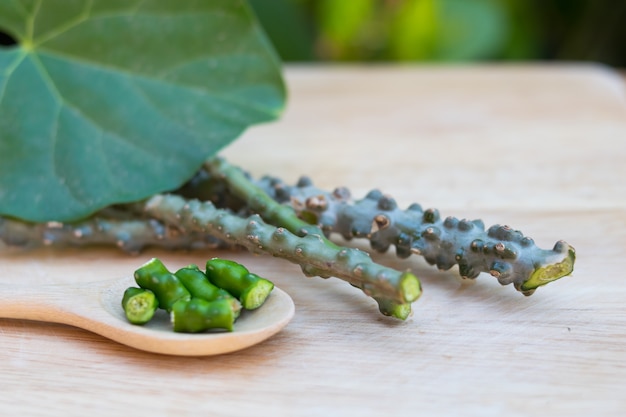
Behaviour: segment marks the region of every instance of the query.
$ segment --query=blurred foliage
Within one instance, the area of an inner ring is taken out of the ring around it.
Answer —
[[[626,67],[626,1],[622,0],[249,0],[284,61],[417,61],[450,62],[486,60],[550,60],[595,61],[619,67]]]

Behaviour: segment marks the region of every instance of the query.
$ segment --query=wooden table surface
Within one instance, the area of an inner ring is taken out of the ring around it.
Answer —
[[[626,89],[620,76],[600,66],[403,67],[288,67],[285,73],[290,92],[288,110],[279,122],[252,128],[222,154],[256,176],[270,173],[293,183],[303,173],[324,189],[347,185],[358,198],[374,187],[394,196],[402,207],[414,202],[460,218],[482,218],[486,224],[507,224],[534,238],[538,245],[548,249],[561,238],[576,247],[578,260],[573,275],[550,284],[527,298],[485,273],[472,283],[459,280],[455,269],[439,272],[417,256],[398,261],[392,251],[374,259],[397,268],[410,268],[421,278],[425,293],[414,305],[414,314],[405,323],[381,316],[372,300],[338,279],[304,278],[295,264],[239,252],[166,252],[152,249],[133,258],[112,248],[19,250],[0,247],[0,282],[7,286],[16,283],[66,282],[126,276],[152,255],[162,258],[172,269],[220,255],[237,260],[271,279],[294,298],[297,315],[283,331],[261,344],[233,354],[209,357],[172,357],[138,351],[83,330],[63,325],[8,319],[0,319],[0,414],[29,416],[108,415],[161,416],[367,416],[406,415],[553,416],[626,415],[626,130]]]

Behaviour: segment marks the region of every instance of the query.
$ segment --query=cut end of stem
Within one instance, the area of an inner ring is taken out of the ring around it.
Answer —
[[[529,279],[522,283],[519,289],[525,295],[530,295],[539,287],[561,278],[569,275],[572,273],[575,261],[575,249],[567,244],[565,258],[559,262],[543,266],[536,269],[532,274]]]
[[[126,290],[122,303],[126,317],[130,323],[141,325],[150,321],[153,317],[158,307],[158,302],[154,294],[151,291],[132,287]]]
[[[384,315],[393,317],[402,320],[406,320],[411,314],[411,303],[397,303],[393,301],[386,299],[374,298],[377,302],[379,307],[379,311]]]
[[[229,300],[231,304],[231,308],[233,312],[234,318],[235,319],[239,318],[239,317],[241,313],[242,307],[241,303],[237,299],[233,297],[234,298],[229,298]]]
[[[418,278],[408,270],[402,274],[400,286],[404,299],[408,304],[416,300],[420,297],[422,293],[422,289],[421,284]]]
[[[260,279],[244,293],[241,295],[240,300],[243,307],[248,310],[253,310],[258,308],[263,305],[265,301],[270,294],[274,287],[274,285],[271,281],[264,279]]]

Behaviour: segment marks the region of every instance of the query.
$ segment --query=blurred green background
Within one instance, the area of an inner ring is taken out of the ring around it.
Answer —
[[[249,0],[280,55],[284,61],[400,61],[445,62],[539,60],[594,61],[621,68],[626,68],[626,0]]]

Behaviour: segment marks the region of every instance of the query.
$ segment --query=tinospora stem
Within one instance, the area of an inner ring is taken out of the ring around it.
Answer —
[[[312,235],[318,235],[327,246],[338,248],[340,247],[327,239],[317,225],[309,223],[299,218],[292,207],[279,203],[267,194],[265,190],[251,181],[242,169],[229,163],[222,158],[216,157],[205,162],[204,167],[212,177],[218,178],[226,184],[226,189],[237,198],[243,201],[249,211],[260,215],[267,223],[285,228],[297,236]]]
[[[539,287],[570,274],[573,270],[575,259],[575,249],[564,241],[558,241],[551,250],[539,248],[531,238],[508,226],[496,225],[486,228],[481,220],[459,219],[451,216],[442,218],[437,209],[424,209],[416,203],[405,209],[400,209],[394,199],[377,190],[370,191],[363,199],[353,200],[348,189],[342,187],[329,192],[317,188],[308,180],[300,180],[296,186],[289,186],[274,178],[266,177],[257,182],[258,186],[267,190],[278,201],[290,205],[303,218],[309,219],[320,227],[326,234],[337,233],[346,239],[367,238],[373,250],[384,252],[394,245],[398,257],[405,258],[413,254],[422,255],[427,262],[445,271],[457,264],[461,277],[474,279],[482,272],[486,272],[497,278],[501,285],[511,284],[525,295],[530,295]]]
[[[263,210],[268,198],[285,207],[291,207],[302,221],[310,222],[316,230],[321,230],[326,237],[336,232],[346,239],[361,238],[368,239],[373,250],[384,252],[394,245],[398,257],[404,258],[414,254],[423,256],[427,262],[445,270],[457,265],[461,277],[474,279],[483,271],[497,278],[502,285],[511,284],[525,295],[530,295],[539,287],[572,273],[575,260],[575,249],[564,241],[558,241],[552,249],[543,249],[537,246],[532,239],[507,226],[495,225],[486,229],[482,221],[442,217],[437,209],[423,209],[419,204],[412,204],[406,209],[400,209],[394,199],[377,190],[373,190],[360,200],[353,199],[349,190],[341,186],[330,192],[315,187],[309,178],[302,177],[294,187],[277,178],[267,176],[257,180],[251,179],[239,169],[228,164],[223,160],[213,160],[206,163],[203,171],[186,187],[187,196],[211,197],[218,196],[217,203],[240,210],[244,207],[254,210]],[[256,204],[246,196],[261,195],[259,189],[264,191],[263,205]],[[290,213],[290,211],[272,209],[274,213]]]
[[[421,286],[419,280],[409,271],[402,272],[374,263],[367,252],[352,248],[346,248],[331,244],[320,234],[309,234],[298,236],[283,227],[276,227],[265,223],[259,215],[242,218],[227,211],[215,208],[212,203],[185,199],[179,196],[158,194],[141,203],[135,204],[131,207],[168,224],[172,224],[186,231],[193,231],[205,233],[225,241],[245,248],[254,253],[272,255],[300,265],[303,272],[306,276],[335,277],[342,279],[359,288],[367,295],[378,301],[381,312],[404,320],[410,313],[410,304],[421,295]],[[403,308],[397,308],[398,305],[408,305]]]
[[[97,214],[83,221],[71,223],[48,222],[44,223],[32,223],[9,218],[0,217],[0,240],[11,246],[33,247],[40,246],[76,246],[99,245],[114,245],[129,253],[137,253],[149,246],[162,248],[170,250],[177,249],[223,248],[228,246],[223,241],[202,233],[182,233],[175,227],[166,225],[154,219],[115,219],[103,217]]]
[[[319,227],[300,218],[292,207],[280,203],[273,198],[261,187],[254,183],[242,169],[228,163],[225,159],[217,157],[207,161],[203,166],[211,177],[220,179],[225,185],[225,190],[244,203],[248,210],[259,215],[270,224],[283,227],[298,236],[316,235],[324,245],[339,251],[341,247],[330,241]],[[374,296],[379,306],[379,309],[383,314],[401,318],[407,317],[410,313],[410,303]]]

